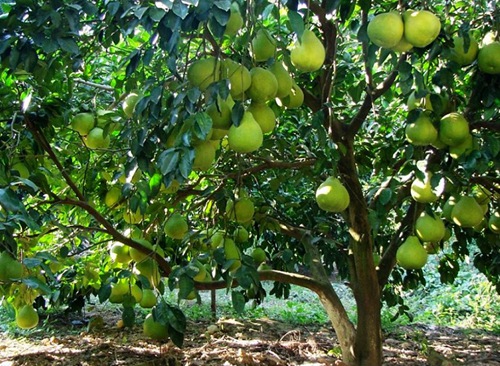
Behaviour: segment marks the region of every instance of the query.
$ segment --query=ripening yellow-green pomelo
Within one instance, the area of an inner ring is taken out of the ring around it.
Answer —
[[[415,47],[425,47],[432,43],[436,39],[440,32],[441,28],[441,23],[439,18],[431,12],[426,10],[414,11],[416,10],[408,10],[403,13],[404,31],[404,38]]]
[[[437,186],[433,188],[432,183],[432,173],[426,172],[423,179],[416,177],[412,183],[410,191],[412,197],[415,201],[423,203],[431,203],[437,201],[440,196],[444,190],[444,181],[445,180],[441,179]]]
[[[167,220],[164,226],[164,231],[167,236],[173,239],[181,239],[185,236],[188,231],[188,224],[186,220],[182,215],[178,213],[173,213]]]
[[[340,181],[340,180],[334,177],[328,177],[317,189],[315,195],[318,206],[323,210],[330,212],[340,212],[345,210],[349,206],[350,202],[350,198],[349,194],[347,190]]]
[[[402,267],[406,269],[421,269],[427,262],[428,257],[428,253],[422,245],[418,237],[414,236],[409,236],[398,249],[396,255],[397,263]]]
[[[305,29],[299,42],[293,47],[290,54],[292,64],[299,70],[305,72],[312,72],[320,69],[324,62],[326,57],[325,48],[323,44],[313,31]]]
[[[404,36],[403,36],[399,42],[394,46],[390,48],[392,50],[396,52],[402,53],[407,52],[413,49],[413,45],[406,40]]]
[[[18,176],[21,178],[25,179],[29,178],[30,174],[30,172],[28,168],[25,164],[21,162],[17,162],[12,165],[11,170],[16,171]]]
[[[500,211],[497,210],[491,214],[489,219],[488,222],[488,226],[489,228],[493,233],[500,234]]]
[[[140,99],[140,97],[138,93],[132,92],[125,97],[122,103],[122,109],[126,117],[131,118],[133,115],[135,108],[137,104]]]
[[[162,341],[167,340],[169,336],[168,330],[168,326],[155,321],[152,314],[148,314],[145,319],[143,325],[143,333],[148,337],[155,340]]]
[[[259,67],[255,67],[250,70],[251,80],[251,84],[247,91],[247,96],[254,101],[261,102],[265,102],[275,98],[278,90],[278,82],[276,78],[272,72],[266,69]]]
[[[113,207],[120,201],[121,197],[121,189],[117,187],[111,187],[108,191],[105,196],[104,201],[107,207]]]
[[[240,243],[246,242],[249,238],[249,233],[247,229],[242,226],[238,226],[233,233],[233,237],[235,241],[235,242]]]
[[[271,71],[276,78],[278,82],[278,88],[277,92],[276,97],[281,98],[285,97],[290,94],[293,84],[293,79],[288,71],[284,66],[283,62],[276,61],[273,65],[269,67],[269,71]]]
[[[134,213],[131,209],[127,208],[123,214],[123,219],[126,223],[131,224],[138,224],[143,221],[144,216],[139,207]]]
[[[495,75],[500,74],[500,42],[493,42],[484,46],[480,49],[477,57],[479,70],[487,74],[491,74]]]
[[[130,251],[128,246],[118,242],[114,242],[111,246],[109,250],[110,256],[112,261],[115,262],[120,263],[124,263],[126,264],[132,261],[132,259],[130,255]]]
[[[263,134],[272,132],[276,124],[276,117],[271,107],[264,103],[252,102],[250,106],[248,107],[247,112],[250,112],[254,118],[261,128]]]
[[[187,73],[187,77],[192,86],[196,86],[203,91],[207,89],[210,84],[216,81],[220,80],[221,62],[214,57],[211,56],[206,58],[197,60],[192,63],[189,67]]]
[[[76,131],[82,136],[87,135],[91,129],[95,127],[95,119],[93,113],[83,112],[75,115],[71,120],[71,128]]]
[[[427,113],[421,113],[417,119],[406,126],[405,131],[406,139],[412,144],[416,146],[425,146],[434,143],[438,137],[438,130],[434,126],[430,117]]]
[[[404,30],[404,26],[402,18],[400,14],[395,12],[387,12],[376,15],[368,24],[367,34],[371,42],[382,48],[389,48],[396,47],[403,37]]]
[[[105,134],[103,129],[99,127],[93,127],[88,133],[83,140],[86,146],[91,149],[107,149],[110,145],[110,136]]]
[[[5,282],[23,277],[23,271],[24,273],[23,265],[18,261],[12,257],[8,252],[4,251],[4,252],[0,253],[0,281]]]
[[[445,227],[444,223],[440,217],[430,215],[425,212],[416,220],[415,227],[415,231],[417,235],[422,242],[438,242],[442,240],[445,234]]]
[[[131,247],[129,249],[129,253],[133,261],[137,262],[141,262],[148,258],[150,256],[149,255],[138,249]],[[142,246],[153,251],[153,245],[148,240],[142,239],[135,239],[135,241],[139,243]]]
[[[304,100],[304,94],[301,88],[293,81],[292,86],[292,88],[289,94],[283,98],[281,98],[282,105],[289,109],[299,108],[303,104]]]
[[[477,57],[478,52],[479,48],[478,42],[471,36],[468,37],[467,52],[465,49],[465,41],[464,37],[457,36],[453,38],[454,47],[450,49],[449,58],[450,60],[455,62],[461,66],[465,66],[471,64]]]
[[[143,308],[153,308],[157,303],[157,299],[156,295],[152,289],[143,289],[142,292],[142,298],[139,303],[139,305]]]
[[[231,122],[231,109],[227,101],[220,98],[218,98],[217,102],[210,105],[207,109],[207,113],[212,119],[212,129],[229,129]]]
[[[255,209],[254,205],[252,201],[249,197],[242,197],[237,199],[235,204],[233,200],[228,200],[226,207],[226,213],[230,219],[232,219],[239,223],[246,223],[253,219]]]
[[[231,265],[229,266],[228,270],[231,271],[236,271],[241,265],[241,253],[239,249],[233,240],[227,237],[224,241],[224,253],[227,260],[231,260],[233,261]]]
[[[235,36],[238,32],[242,27],[244,23],[243,18],[240,11],[239,6],[237,2],[233,2],[231,5],[230,10],[230,15],[225,27],[224,35],[231,36]]]
[[[232,97],[237,100],[241,100],[244,99],[244,94],[248,89],[251,85],[252,79],[250,72],[245,66],[232,60],[228,58],[228,59],[223,60],[222,75],[222,79],[228,79],[229,83],[230,93]],[[229,108],[233,107],[228,104]]]
[[[263,142],[263,135],[261,127],[256,121],[251,113],[246,110],[238,127],[234,125],[231,126],[228,133],[228,144],[230,149],[236,152],[243,153],[249,153],[258,150],[261,146]]]
[[[195,155],[192,167],[193,171],[206,171],[212,167],[215,159],[216,153],[216,149],[210,141],[203,141],[195,146],[194,149]]]
[[[37,312],[31,304],[22,306],[17,312],[15,320],[18,327],[22,329],[31,329],[37,326],[39,321],[39,317]]]
[[[483,209],[477,202],[474,197],[468,196],[461,196],[458,200],[454,206],[451,213],[451,217],[454,223],[462,227],[467,228],[471,228],[476,226],[480,224],[484,217],[484,213]]]
[[[439,130],[439,138],[441,141],[449,146],[455,146],[459,145],[465,141],[470,134],[469,125],[468,121],[460,114],[455,112],[452,112],[442,117],[440,121]]]
[[[453,159],[457,159],[461,156],[465,154],[468,154],[470,151],[474,150],[474,137],[470,134],[468,134],[467,138],[460,144],[459,145],[451,146],[449,147],[449,151],[450,155]]]
[[[261,28],[257,32],[251,43],[252,47],[251,48],[253,57],[256,62],[260,62],[267,61],[269,58],[274,57],[276,49],[276,41],[270,33],[266,29]]]

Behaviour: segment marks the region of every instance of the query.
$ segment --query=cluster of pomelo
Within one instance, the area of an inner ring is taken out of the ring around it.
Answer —
[[[229,87],[229,96],[225,100],[219,97],[216,101],[208,106],[207,111],[212,120],[212,132],[210,137],[212,141],[218,141],[226,136],[229,149],[239,153],[249,153],[258,150],[263,142],[264,135],[270,133],[274,130],[277,118],[272,106],[277,105],[286,108],[296,108],[302,105],[304,97],[302,90],[298,87],[284,62],[278,58],[277,41],[267,29],[259,28],[254,34],[251,43],[251,51],[252,61],[244,64],[231,59],[229,55],[225,55],[221,58],[210,56],[197,60],[190,64],[187,71],[187,78],[191,86],[197,87],[202,91],[206,91],[210,84],[222,80],[227,80]],[[311,30],[305,30],[300,39],[290,52],[291,63],[299,72],[310,72],[318,70],[323,64],[325,57],[325,50],[323,44]],[[234,124],[232,118],[232,111],[235,101],[242,102],[245,110],[241,120]],[[232,35],[237,34],[235,24],[241,27],[244,23],[240,20],[241,14],[234,23],[230,20],[228,26]],[[208,147],[199,153],[206,156],[215,157],[215,151],[209,154]],[[204,145],[216,149],[218,142]],[[237,12],[232,7],[231,16]],[[209,168],[212,162],[208,162],[205,167]]]

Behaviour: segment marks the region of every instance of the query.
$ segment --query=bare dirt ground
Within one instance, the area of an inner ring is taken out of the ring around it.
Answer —
[[[328,325],[294,326],[268,319],[248,320],[222,319],[215,323],[209,321],[188,323],[188,332],[183,349],[168,343],[153,342],[143,335],[140,324],[129,330],[116,328],[118,315],[106,314],[95,328],[88,330],[89,315],[85,318],[75,319],[62,319],[28,332],[0,333],[0,366],[49,366],[62,365],[100,366],[113,365],[160,366],[201,365],[205,366],[260,365],[288,366],[297,365],[339,365],[335,335]],[[424,366],[481,365],[500,365],[500,336],[482,331],[436,327],[416,324],[399,328],[385,334],[384,365]],[[213,334],[206,330],[210,326]]]

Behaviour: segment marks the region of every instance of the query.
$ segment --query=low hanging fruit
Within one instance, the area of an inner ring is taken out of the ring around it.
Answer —
[[[455,146],[459,145],[465,141],[470,134],[468,121],[460,114],[455,112],[452,112],[442,117],[440,121],[439,130],[439,139],[444,143],[449,146]]]
[[[333,177],[329,177],[317,188],[315,196],[318,206],[323,210],[330,212],[342,212],[349,206],[350,202],[350,198],[349,194],[347,190],[342,184],[339,179]]]
[[[228,144],[230,149],[236,152],[243,153],[249,153],[258,150],[261,146],[263,142],[263,135],[261,127],[256,121],[250,112],[246,111],[244,114],[239,126],[232,125],[229,130],[228,135]]]
[[[477,57],[479,70],[487,74],[497,75],[500,74],[500,42],[493,42],[484,46],[480,49]]]
[[[419,117],[414,121],[406,125],[405,132],[406,138],[412,145],[419,146],[424,146],[429,145],[435,142],[438,137],[438,130],[434,126],[428,114],[422,112]]]
[[[16,316],[16,325],[22,329],[31,329],[37,326],[39,322],[39,316],[37,312],[31,304],[28,304],[23,306],[17,311]]]
[[[178,213],[174,213],[169,217],[164,226],[164,231],[167,236],[173,239],[182,239],[186,234],[188,230],[188,225],[184,217]]]
[[[168,330],[168,326],[155,321],[152,314],[148,314],[145,319],[143,325],[143,334],[152,339],[160,341],[168,339],[169,335]]]
[[[409,236],[398,249],[396,255],[396,259],[398,264],[402,267],[409,270],[416,269],[420,269],[427,263],[428,255],[427,251],[425,250],[417,236]]]
[[[415,230],[418,237],[422,242],[438,242],[442,240],[445,234],[445,227],[444,223],[441,218],[437,216],[433,216],[425,212],[416,220],[415,226]]]

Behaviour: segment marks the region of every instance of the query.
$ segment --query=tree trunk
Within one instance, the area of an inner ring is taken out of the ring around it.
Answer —
[[[339,171],[350,196],[350,204],[348,210],[347,220],[349,225],[351,258],[350,263],[351,283],[357,307],[357,319],[356,336],[354,344],[355,366],[382,366],[382,341],[380,312],[381,308],[380,290],[376,268],[373,259],[373,241],[372,232],[369,220],[367,204],[358,175],[354,153],[353,139],[344,140],[346,151],[339,164]]]

